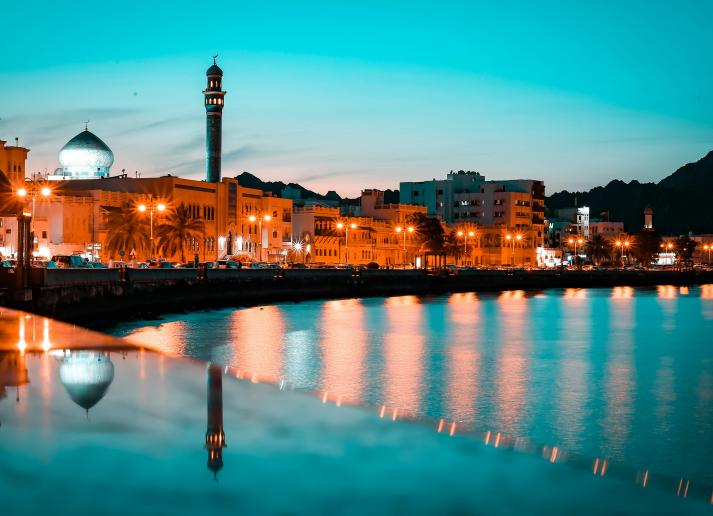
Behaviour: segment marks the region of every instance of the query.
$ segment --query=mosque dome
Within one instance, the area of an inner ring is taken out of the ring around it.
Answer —
[[[66,168],[70,167],[107,168],[113,164],[114,158],[112,151],[101,139],[88,130],[84,130],[73,138],[60,150],[59,157],[60,164]]]
[[[87,411],[99,402],[105,395],[114,378],[114,367],[107,353],[88,351],[67,351],[61,362],[59,373],[61,382],[72,400]]]

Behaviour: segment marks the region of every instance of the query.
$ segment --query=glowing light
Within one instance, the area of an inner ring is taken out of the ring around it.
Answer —
[[[157,206],[157,210],[160,212],[164,211],[166,209],[166,205],[162,203],[159,203]]]
[[[341,223],[337,223],[336,226],[339,229],[343,229],[344,225],[344,224],[340,222]]]
[[[468,236],[473,237],[475,236],[475,232],[473,231],[469,231],[468,234]]]
[[[147,208],[146,205],[142,204],[141,203],[138,207],[138,210],[141,212],[145,212]]]
[[[415,231],[414,227],[410,226],[408,228],[408,232],[411,233],[413,233]]]
[[[300,251],[302,248],[302,244],[299,242],[297,242],[293,244],[293,248],[297,251]]]
[[[254,215],[250,215],[248,218],[249,222],[254,223],[256,221],[256,217]]]
[[[20,197],[24,197],[27,195],[27,191],[26,188],[22,187],[17,190],[17,195]]]
[[[512,236],[508,234],[507,234],[505,238],[509,241],[512,239]]]
[[[268,222],[270,221],[272,217],[269,215],[265,215],[264,218],[265,221]]]
[[[41,190],[41,195],[45,197],[46,197],[50,196],[51,192],[51,189],[48,187],[43,187]]]
[[[523,235],[519,234],[517,236],[516,234],[516,238],[518,241],[522,240],[522,236]]]
[[[351,229],[356,229],[357,227],[358,226],[354,223],[351,223],[350,226]]]
[[[403,230],[401,226],[397,226],[395,229],[395,230],[397,233],[401,233]]]
[[[457,234],[458,237],[462,237],[463,235],[463,231],[458,231]]]

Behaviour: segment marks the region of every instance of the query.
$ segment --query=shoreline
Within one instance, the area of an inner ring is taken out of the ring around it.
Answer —
[[[685,286],[713,283],[713,271],[588,271],[466,270],[454,275],[432,275],[420,270],[373,270],[354,275],[347,270],[213,270],[206,278],[198,279],[191,270],[151,270],[156,273],[128,281],[95,281],[91,274],[86,274],[84,280],[73,273],[71,281],[34,288],[30,301],[13,301],[6,295],[2,304],[93,329],[102,330],[126,321],[156,318],[169,313],[178,314],[207,309],[241,308],[265,304],[284,303],[324,299],[383,297],[403,295],[422,295],[464,292],[489,292],[509,290],[538,290],[564,288],[585,288],[626,286],[637,287],[665,285]]]

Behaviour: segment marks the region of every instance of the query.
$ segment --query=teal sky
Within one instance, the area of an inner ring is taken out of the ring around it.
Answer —
[[[11,2],[3,4],[2,56],[0,60],[0,138],[30,146],[29,171],[56,168],[58,150],[91,119],[90,128],[115,151],[114,173],[140,171],[145,176],[169,173],[196,178],[204,178],[204,73],[216,51],[225,74],[224,153],[223,175],[232,176],[246,169],[267,180],[297,181],[315,189],[352,195],[366,187],[397,188],[399,180],[440,178],[450,169],[476,169],[490,178],[544,178],[548,191],[588,188],[614,179],[658,180],[684,163],[697,160],[713,147],[713,2],[541,2],[352,2],[336,1],[211,2]]]

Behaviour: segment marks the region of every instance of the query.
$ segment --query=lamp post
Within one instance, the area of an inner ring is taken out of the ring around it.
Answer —
[[[155,251],[154,248],[153,223],[154,215],[154,211],[162,212],[166,210],[166,205],[160,202],[156,202],[155,198],[151,197],[150,201],[148,206],[143,203],[138,206],[139,212],[144,213],[148,210],[150,218],[150,250],[151,258],[154,258]]]
[[[336,226],[339,230],[344,229],[345,231],[345,253],[346,257],[345,262],[347,264],[349,263],[348,244],[348,233],[349,229],[356,229],[357,225],[354,223],[349,224],[345,224],[339,221]]]
[[[259,261],[261,262],[263,261],[262,254],[263,245],[262,234],[262,222],[270,223],[272,217],[268,214],[259,217],[254,215],[249,215],[248,220],[252,223],[258,221],[259,229],[259,240],[258,244],[259,248]]]
[[[573,239],[575,238],[570,238],[568,241],[569,244],[574,246],[574,258],[576,262],[578,258],[577,249],[578,245],[582,245],[585,241],[581,238]]]
[[[396,226],[395,230],[397,234],[403,233],[403,260],[405,265],[407,263],[406,250],[406,237],[407,233],[413,233],[415,230],[413,226],[408,226],[406,229],[400,226]]]
[[[704,244],[703,248],[708,254],[708,258],[707,263],[710,264],[711,262],[711,251],[713,251],[713,245],[711,244]]]
[[[36,201],[38,195],[41,199],[45,199],[49,198],[52,192],[50,187],[46,186],[42,186],[32,182],[29,187],[24,186],[17,189],[16,194],[20,199],[25,200],[29,196],[31,199],[30,222],[30,232],[34,240],[34,221]],[[32,245],[34,248],[34,242],[33,240]]]
[[[506,234],[506,240],[512,243],[512,265],[514,268],[515,262],[515,241],[520,241],[522,240],[522,236],[523,235],[519,234],[514,235]]]
[[[620,257],[621,257],[622,269],[624,266],[624,247],[628,248],[630,246],[630,242],[627,240],[618,240],[614,242],[616,246],[620,247],[621,252]]]

